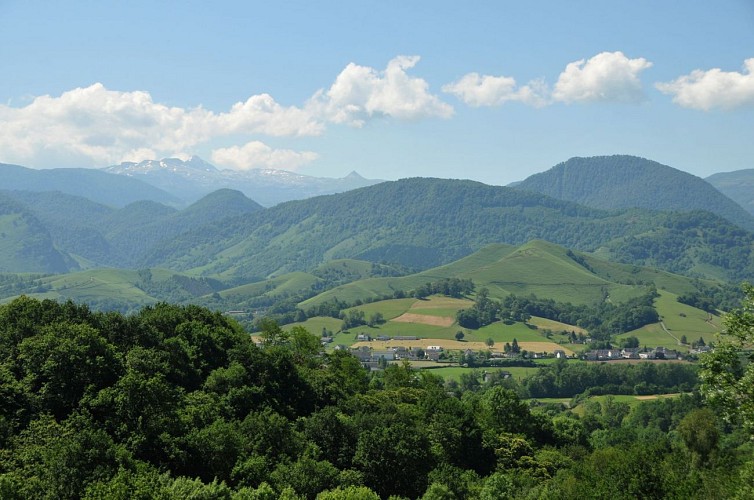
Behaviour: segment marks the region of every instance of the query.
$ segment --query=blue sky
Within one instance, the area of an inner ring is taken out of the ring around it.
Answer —
[[[369,178],[393,179],[411,176],[469,178],[492,184],[508,184],[575,156],[633,153],[704,177],[713,173],[754,167],[754,0],[451,2],[436,1],[312,2],[51,2],[0,0],[0,161],[38,168],[105,166],[121,162],[196,154],[222,168],[282,168],[310,175],[340,177],[354,170]]]

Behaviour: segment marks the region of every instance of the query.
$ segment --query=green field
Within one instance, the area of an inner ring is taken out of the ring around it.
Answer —
[[[51,287],[49,291],[42,293],[30,293],[26,295],[40,299],[66,300],[70,299],[79,302],[94,302],[109,299],[120,302],[127,302],[132,304],[145,305],[156,303],[157,299],[150,296],[134,284],[138,282],[138,276],[136,271],[115,269],[98,269],[60,275],[51,276],[41,279],[42,283]],[[12,298],[6,298],[5,302],[12,300]]]
[[[395,299],[380,301],[353,307],[342,311],[347,314],[351,310],[363,311],[367,319],[373,313],[380,312],[386,320],[392,319],[401,315],[409,310],[418,299],[412,298],[406,298],[402,299]]]
[[[538,368],[532,367],[495,367],[473,368],[455,366],[450,367],[428,368],[432,374],[440,375],[445,379],[459,381],[462,373],[478,373],[480,378],[484,372],[493,372],[504,371],[509,372],[516,381],[520,381],[538,370]]]
[[[689,343],[697,340],[701,337],[708,343],[714,340],[716,334],[720,332],[721,318],[677,301],[677,295],[666,291],[659,291],[660,296],[655,299],[655,306],[667,331],[659,323],[647,325],[639,329],[617,336],[618,339],[635,336],[640,340],[640,346],[655,347],[661,346],[674,349],[687,350],[688,346],[679,345],[680,338],[685,335]]]
[[[656,395],[647,395],[643,396],[627,395],[607,395],[593,396],[589,397],[589,401],[595,401],[604,402],[606,399],[611,398],[615,401],[630,404],[628,405],[633,406],[643,403],[641,402],[651,401],[659,399],[676,398],[680,396],[680,394],[658,394]],[[583,417],[584,413],[584,405],[582,403],[572,408],[573,412]],[[545,400],[539,400],[544,402]]]

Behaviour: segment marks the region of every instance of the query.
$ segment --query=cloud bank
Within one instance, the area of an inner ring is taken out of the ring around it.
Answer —
[[[281,105],[269,94],[254,95],[233,105],[228,111],[218,113],[199,107],[191,108],[171,107],[154,101],[147,91],[124,92],[108,89],[99,83],[65,92],[58,97],[40,96],[24,107],[0,106],[0,151],[4,155],[1,160],[42,167],[69,166],[102,166],[126,161],[189,156],[197,146],[225,137],[246,141],[244,145],[214,150],[212,157],[221,166],[241,169],[260,166],[294,169],[316,159],[317,155],[310,152],[299,153],[291,150],[274,150],[258,140],[259,135],[281,137],[317,136],[324,133],[329,123],[362,126],[367,120],[386,117],[404,120],[452,116],[453,108],[428,91],[428,82],[406,73],[420,61],[418,57],[400,56],[390,61],[384,71],[351,63],[339,74],[330,88],[318,90],[302,107]]]
[[[519,102],[537,107],[558,102],[570,103],[587,102],[639,102],[646,99],[639,76],[642,71],[651,67],[652,63],[643,58],[629,59],[620,51],[600,53],[587,60],[582,59],[567,65],[552,89],[542,80],[534,80],[523,86],[518,87],[514,78],[506,76],[481,76],[477,73],[469,73],[453,83],[443,86],[443,91],[454,95],[469,106],[495,106],[510,102]]]
[[[707,111],[717,108],[727,110],[754,105],[754,57],[744,61],[743,72],[725,72],[718,68],[705,71],[696,70],[673,81],[655,84],[656,88],[666,94],[673,96],[673,102],[683,107]]]
[[[215,163],[239,170],[246,170],[254,168],[265,168],[294,170],[318,158],[317,154],[313,152],[298,152],[291,150],[274,149],[259,141],[251,141],[242,146],[234,146],[227,148],[216,149],[212,153],[211,159]]]

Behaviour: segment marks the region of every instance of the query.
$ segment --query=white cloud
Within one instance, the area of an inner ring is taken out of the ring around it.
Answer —
[[[42,166],[58,166],[62,163],[81,166],[103,166],[111,163],[184,155],[198,145],[219,137],[237,134],[262,134],[278,136],[316,135],[324,131],[323,123],[300,108],[280,106],[267,94],[251,96],[247,101],[235,104],[228,112],[216,114],[201,107],[187,109],[155,103],[146,91],[123,92],[108,90],[100,82],[87,87],[70,90],[58,97],[40,96],[24,107],[16,108],[0,105],[0,149],[3,153],[3,160]]]
[[[643,58],[629,59],[621,51],[615,52],[603,52],[594,56],[588,60],[581,60],[568,64],[565,69],[560,75],[552,93],[553,100],[569,103],[578,102],[613,101],[626,102],[638,102],[645,99],[639,75],[642,71],[651,67],[652,63]]]
[[[501,105],[507,102],[520,102],[537,107],[541,107],[556,102],[589,102],[602,101],[625,102],[638,102],[645,99],[639,74],[653,64],[643,58],[629,59],[621,52],[603,52],[587,60],[582,59],[568,64],[552,89],[541,79],[533,80],[522,86],[518,86],[514,77],[482,75],[470,72],[455,82],[443,86],[441,90],[456,96],[468,105],[476,107]]]
[[[242,146],[235,146],[213,150],[211,160],[218,165],[238,170],[246,170],[254,168],[268,168],[288,170],[295,170],[305,164],[317,159],[318,155],[313,152],[300,152],[284,149],[274,149],[259,141],[251,141]]]
[[[714,108],[731,109],[754,104],[754,57],[744,61],[744,72],[725,72],[718,68],[706,71],[696,70],[673,81],[655,84],[656,88],[662,92],[673,96],[673,102],[683,107],[703,110],[707,111]]]
[[[409,76],[406,71],[414,67],[419,60],[419,56],[400,56],[391,60],[384,71],[378,71],[372,68],[350,63],[338,76],[329,89],[318,91],[307,104],[308,109],[334,123],[343,123],[355,126],[362,126],[368,118],[384,116],[408,120],[432,117],[449,118],[453,113],[453,108],[428,91],[429,84],[421,78]]]
[[[417,119],[427,117],[447,117],[453,114],[453,108],[430,93],[425,80],[407,75],[406,71],[414,67],[420,58],[400,56],[390,61],[384,71],[349,63],[329,89],[317,91],[303,107],[280,105],[268,94],[254,95],[223,112],[215,112],[199,107],[191,108],[171,107],[154,101],[149,93],[141,91],[125,92],[110,90],[99,83],[65,92],[59,96],[39,96],[21,108],[0,104],[0,161],[45,167],[66,166],[101,166],[126,161],[187,156],[198,146],[223,137],[247,141],[259,134],[271,136],[311,136],[323,134],[328,123],[345,123],[358,126],[371,117],[387,116],[399,119]],[[287,165],[292,168],[312,159],[314,153],[298,153],[288,150],[266,151],[255,141],[237,148],[219,149],[214,152],[229,165],[244,167],[248,165]],[[245,160],[233,160],[233,154]]]
[[[510,101],[517,101],[539,107],[545,104],[547,91],[546,85],[540,80],[534,81],[522,87],[517,87],[515,79],[511,77],[501,76],[480,75],[476,73],[468,73],[454,83],[443,85],[442,90],[447,93],[453,94],[465,103],[473,107],[501,105]]]

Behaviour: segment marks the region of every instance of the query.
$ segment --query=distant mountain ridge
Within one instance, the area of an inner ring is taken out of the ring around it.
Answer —
[[[647,159],[625,155],[615,155],[584,158],[576,157],[555,166],[547,171],[533,175],[515,185],[515,189],[531,191],[601,209],[646,208],[656,210],[670,210],[681,211],[704,210],[714,213],[750,231],[754,229],[754,217],[736,203],[702,179],[671,167]]]
[[[12,223],[9,227],[17,228],[20,224],[14,220],[29,221],[29,227],[35,230],[35,237],[26,239],[45,246],[46,250],[38,249],[28,252],[22,264],[0,251],[0,272],[20,272],[13,269],[21,269],[25,272],[64,272],[91,267],[137,267],[148,251],[160,241],[175,237],[184,232],[216,224],[227,218],[246,215],[264,208],[237,191],[225,189],[214,192],[183,210],[179,210],[148,200],[138,201],[121,208],[113,208],[82,197],[56,192],[0,191],[0,228],[4,219]],[[35,255],[47,255],[51,262],[39,262]],[[15,264],[5,265],[6,260]],[[7,236],[6,244],[12,240]],[[4,234],[12,234],[9,229]],[[61,258],[64,253],[68,259]]]
[[[704,179],[721,192],[730,198],[735,201],[751,214],[754,214],[754,169],[745,169],[737,171],[718,173],[712,175]]]
[[[265,206],[270,206],[286,201],[302,199],[325,194],[333,194],[375,184],[383,181],[366,179],[354,171],[342,178],[324,178],[309,176],[278,169],[221,170],[195,155],[185,161],[175,158],[167,158],[160,160],[148,160],[137,163],[127,162],[103,168],[106,172],[140,179],[187,201],[193,201],[218,189],[229,188],[241,191],[248,197]]]
[[[84,197],[102,204],[115,207],[121,207],[139,200],[150,200],[160,203],[174,206],[183,203],[179,198],[139,179],[112,175],[99,170],[78,168],[65,168],[37,170],[17,165],[0,163],[0,190],[41,192],[48,191],[58,191],[66,194]]]

